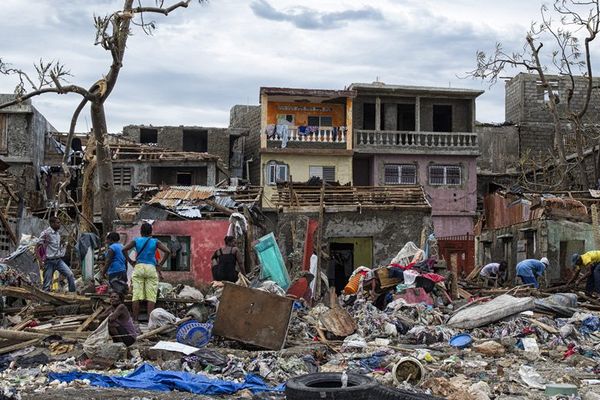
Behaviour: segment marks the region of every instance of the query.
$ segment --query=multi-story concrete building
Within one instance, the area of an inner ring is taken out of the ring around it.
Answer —
[[[241,178],[243,166],[243,140],[248,131],[243,129],[190,126],[160,126],[131,125],[123,127],[123,136],[137,143],[149,145],[180,152],[208,153],[220,158],[219,168],[221,169],[218,180],[226,179],[227,175]],[[177,184],[186,185],[185,181]]]
[[[353,165],[353,181],[354,185],[383,186],[422,185],[429,196],[432,208],[432,219],[436,236],[441,237],[472,234],[477,204],[477,176],[476,161],[480,151],[475,130],[475,100],[483,91],[464,89],[391,85],[379,82],[369,84],[355,83],[348,88],[357,92],[352,111],[354,160]]]

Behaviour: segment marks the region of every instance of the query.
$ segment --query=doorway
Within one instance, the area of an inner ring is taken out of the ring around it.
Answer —
[[[354,270],[360,266],[364,266],[369,268],[373,268],[373,241],[371,237],[351,237],[349,238],[334,238],[330,239],[330,262],[328,270],[328,276],[330,287],[335,287],[338,294],[343,290]]]

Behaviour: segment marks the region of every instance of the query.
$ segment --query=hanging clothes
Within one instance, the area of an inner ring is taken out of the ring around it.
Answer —
[[[270,124],[266,126],[265,132],[267,136],[267,138],[273,138],[275,134],[276,130],[276,128],[274,124]]]
[[[276,125],[276,132],[282,142],[281,148],[285,148],[287,147],[287,143],[289,139],[289,134],[288,125],[282,125]]]

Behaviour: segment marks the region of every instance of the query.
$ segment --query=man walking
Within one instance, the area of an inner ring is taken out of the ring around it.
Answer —
[[[56,270],[67,279],[69,292],[75,292],[76,290],[74,274],[63,260],[65,253],[65,246],[61,241],[61,237],[59,232],[61,225],[60,218],[53,216],[49,218],[50,226],[41,233],[39,242],[36,248],[36,254],[39,264],[43,266],[43,291],[49,291],[50,289],[54,273]]]

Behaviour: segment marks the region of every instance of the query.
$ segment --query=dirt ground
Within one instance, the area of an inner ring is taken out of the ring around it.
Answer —
[[[114,389],[87,387],[89,388],[79,388],[49,389],[42,393],[22,393],[22,400],[38,400],[42,399],[65,400],[72,400],[78,398],[82,400],[105,400],[109,399],[132,400],[189,400],[228,399],[241,399],[241,398],[261,400],[282,400],[286,397],[282,394],[267,394],[252,396],[249,392],[245,393],[241,392],[230,396],[208,396],[179,392],[163,392],[134,390]]]

